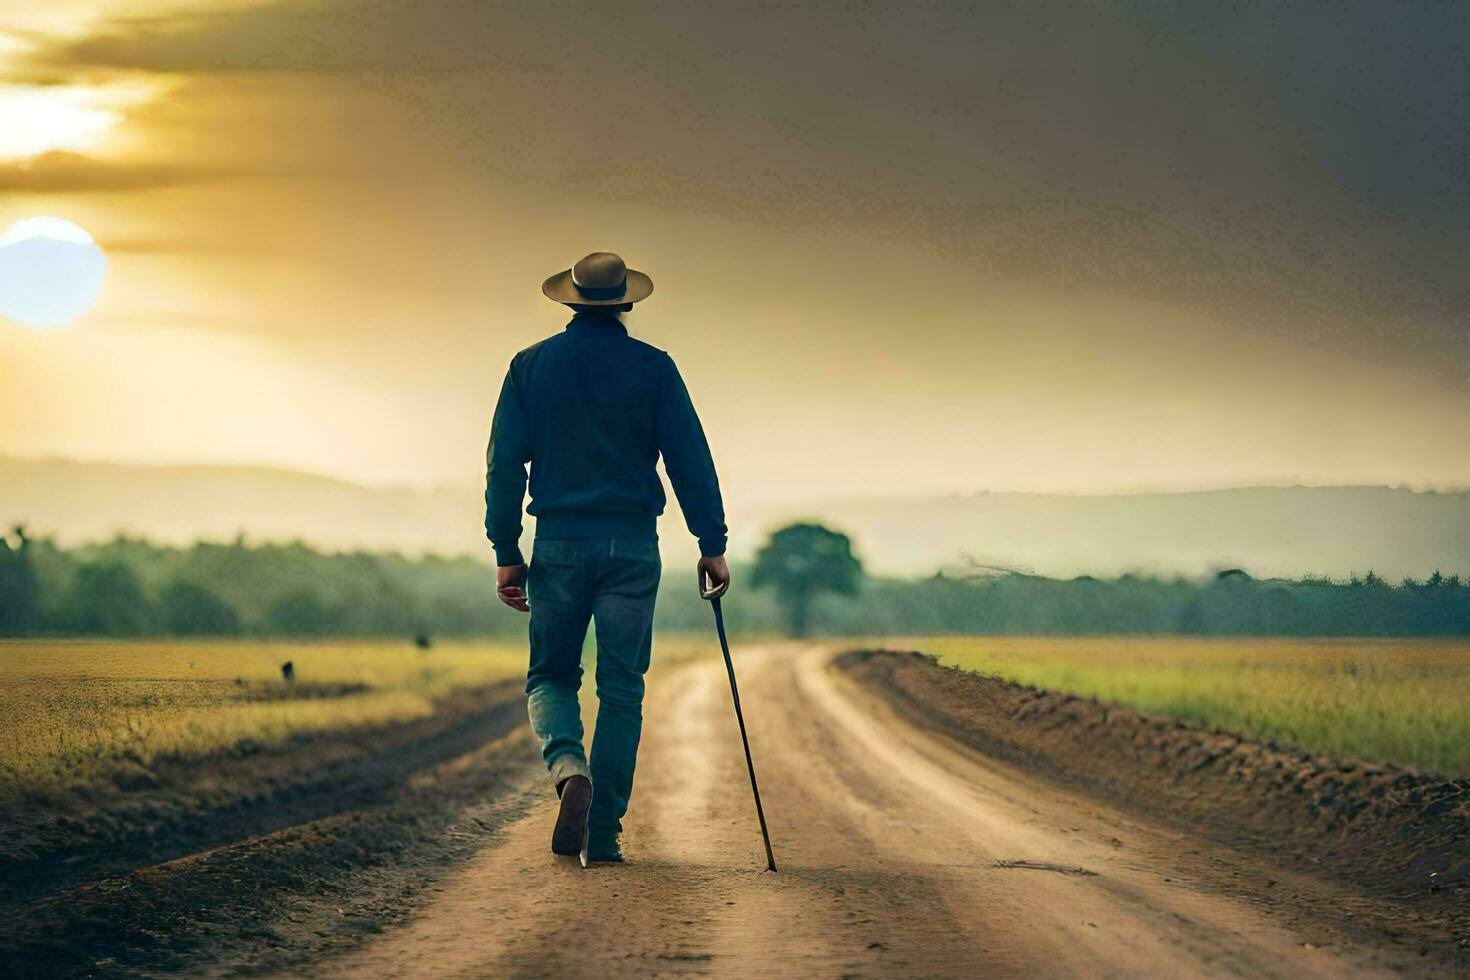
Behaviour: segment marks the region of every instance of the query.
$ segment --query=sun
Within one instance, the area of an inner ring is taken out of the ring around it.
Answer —
[[[0,93],[0,158],[24,158],[55,150],[84,151],[94,148],[120,120],[120,113],[97,105],[97,92],[85,86],[6,86]]]
[[[91,235],[78,225],[59,217],[39,216],[15,222],[0,237],[0,315],[30,329],[47,330],[63,327],[76,322],[94,306],[101,289],[106,269],[106,257]]]

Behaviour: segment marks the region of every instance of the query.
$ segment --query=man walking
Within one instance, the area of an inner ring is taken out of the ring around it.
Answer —
[[[622,861],[618,837],[631,794],[641,728],[645,670],[649,668],[655,598],[661,571],[655,523],[667,500],[655,466],[661,456],[690,531],[699,542],[698,579],[722,595],[729,585],[723,505],[708,444],[684,383],[669,354],[628,336],[621,317],[653,291],[653,281],[612,253],[594,252],[542,283],[543,294],[575,311],[564,331],[520,352],[512,360],[497,403],[487,457],[486,530],[496,554],[499,599],[530,616],[530,662],[526,687],[530,719],[561,803],[551,845],[555,854],[583,854],[584,862]],[[589,767],[577,694],[582,679],[581,652],[590,619],[595,622],[597,649],[596,684],[599,707]],[[525,508],[538,522],[529,574],[519,548],[528,464],[530,501]]]

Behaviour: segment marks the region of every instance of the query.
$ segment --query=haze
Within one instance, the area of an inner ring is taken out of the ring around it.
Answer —
[[[702,411],[729,496],[751,501],[1016,489],[1072,492],[1296,482],[1449,486],[1469,484],[1470,153],[1464,11],[1451,5],[1286,11],[1206,5],[1184,14],[1160,4],[815,4],[370,2],[2,2],[0,17],[0,222],[53,213],[88,228],[112,259],[100,306],[76,328],[43,336],[0,321],[0,453],[119,461],[277,464],[367,481],[471,485],[480,477],[492,403],[509,356],[565,323],[538,283],[591,249],[614,249],[654,277],[658,291],[628,319],[632,332],[674,353]]]

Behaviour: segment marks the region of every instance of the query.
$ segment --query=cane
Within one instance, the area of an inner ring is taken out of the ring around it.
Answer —
[[[729,680],[736,717],[739,727],[759,823],[764,842],[769,872],[777,871],[768,830],[761,802],[747,734],[742,712],[736,679],[723,619],[720,596],[723,590],[717,587],[709,589],[701,589],[701,596],[711,602],[717,631]]]

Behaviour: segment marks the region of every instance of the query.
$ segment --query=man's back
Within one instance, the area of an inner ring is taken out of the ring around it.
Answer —
[[[612,516],[625,515],[635,521],[661,512],[666,500],[656,470],[659,451],[656,414],[662,388],[667,384],[673,367],[667,354],[628,336],[617,320],[609,317],[578,316],[566,330],[520,353],[512,367],[527,414],[531,441],[530,512],[539,518],[575,512]]]
[[[726,547],[723,509],[715,471],[704,433],[674,362],[666,353],[631,337],[616,317],[577,314],[563,331],[517,354],[508,371],[497,408],[487,462],[487,531],[502,565],[519,563],[520,512],[529,463],[529,512],[538,519],[538,535],[550,538],[627,538],[652,536],[667,499],[655,467],[661,454],[688,524],[704,555],[721,555]]]

